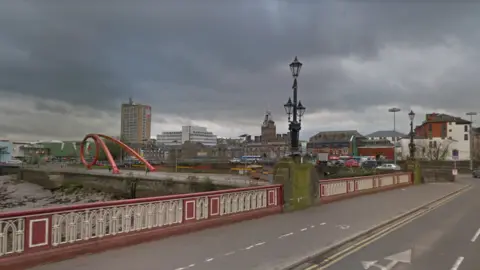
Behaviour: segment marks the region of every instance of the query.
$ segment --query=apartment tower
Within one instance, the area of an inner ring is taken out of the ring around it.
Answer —
[[[125,142],[132,146],[133,148],[138,149],[144,144],[146,140],[150,139],[151,131],[151,107],[148,105],[138,104],[133,102],[132,98],[130,98],[128,103],[122,104],[121,109],[121,139]]]

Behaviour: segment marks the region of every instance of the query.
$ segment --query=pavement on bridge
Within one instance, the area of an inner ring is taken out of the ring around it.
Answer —
[[[36,267],[31,270],[80,270],[103,269],[128,270],[246,270],[250,269],[267,270],[282,269],[309,256],[317,253],[327,247],[409,211],[460,189],[466,185],[462,183],[438,183],[410,187],[349,199],[290,213],[276,215],[263,218],[205,230],[115,250],[110,250],[103,253],[82,256],[69,260]],[[375,253],[362,259],[375,259],[383,254]],[[353,268],[341,268],[344,269],[362,269],[357,260]]]
[[[474,182],[472,188],[451,201],[414,220],[406,225],[367,245],[358,251],[344,258],[326,269],[331,270],[359,269],[404,270],[434,270],[438,269],[465,270],[480,270],[480,217],[479,213],[480,205],[480,183]]]

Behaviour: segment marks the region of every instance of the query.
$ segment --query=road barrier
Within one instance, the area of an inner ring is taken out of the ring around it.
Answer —
[[[320,200],[323,202],[328,202],[360,195],[370,193],[392,189],[413,184],[413,180],[412,173],[408,172],[409,173],[397,173],[366,176],[347,178],[343,178],[327,180],[319,180],[319,188]]]
[[[283,193],[281,185],[271,185],[259,187],[242,188],[218,191],[105,202],[94,203],[0,214],[0,269],[20,269],[38,264],[72,257],[81,254],[101,251],[106,249],[138,243],[149,240],[206,228],[281,212],[283,203]]]

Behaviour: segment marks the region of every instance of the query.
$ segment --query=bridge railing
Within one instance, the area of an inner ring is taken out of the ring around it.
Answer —
[[[102,202],[0,214],[0,268],[13,264],[17,264],[26,259],[32,265],[40,262],[36,260],[46,261],[55,257],[57,252],[67,251],[75,254],[91,252],[100,248],[103,244],[103,250],[114,246],[130,244],[154,237],[165,236],[260,216],[281,212],[283,203],[283,193],[281,185],[269,185],[269,186],[242,188],[227,190],[136,199]]]
[[[343,178],[327,180],[319,180],[319,188],[320,200],[324,202],[337,200],[355,196],[367,193],[371,193],[410,185],[413,184],[412,174],[409,172],[396,173],[367,176],[348,178]]]

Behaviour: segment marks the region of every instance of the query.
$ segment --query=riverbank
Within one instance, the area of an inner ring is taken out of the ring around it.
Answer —
[[[86,191],[80,188],[71,187],[66,189],[62,189],[51,191],[35,184],[16,180],[14,176],[4,175],[6,176],[0,176],[0,212],[6,212],[28,210],[37,208],[52,207],[66,205],[85,203],[103,201],[114,200],[113,195],[107,193],[95,191]]]

